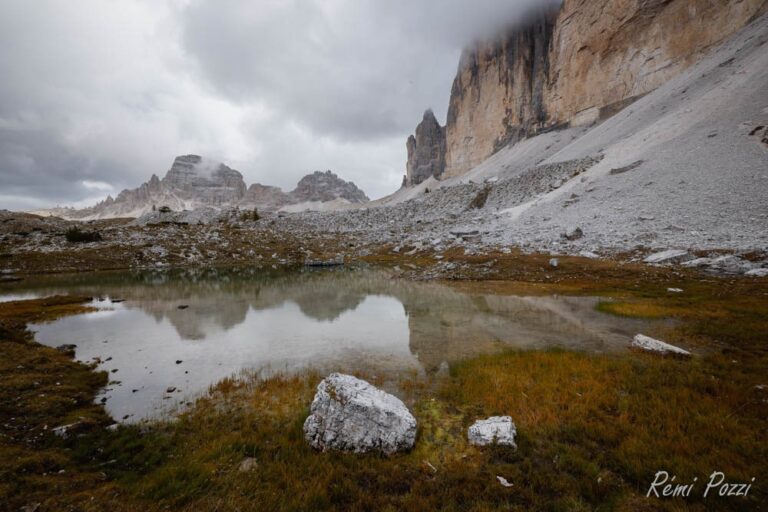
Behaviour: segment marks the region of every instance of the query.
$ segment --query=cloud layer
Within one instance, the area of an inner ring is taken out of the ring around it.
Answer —
[[[301,176],[314,170],[331,169],[362,187],[372,198],[397,189],[404,171],[405,139],[429,106],[443,119],[461,47],[514,21],[541,0],[422,0],[413,3],[400,0],[126,0],[122,2],[45,0],[6,0],[0,4],[0,168],[0,208],[30,209],[62,204],[84,205],[127,187],[135,187],[154,173],[162,175],[177,154],[198,153],[220,160],[244,173],[246,180],[291,188]]]

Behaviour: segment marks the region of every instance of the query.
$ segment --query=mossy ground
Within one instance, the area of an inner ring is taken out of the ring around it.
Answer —
[[[105,420],[101,409],[92,405],[92,396],[106,378],[19,334],[19,325],[64,312],[66,300],[45,304],[39,301],[0,306],[5,329],[2,333],[2,424],[13,417],[31,433],[13,437],[3,430],[0,498],[12,511],[30,503],[42,503],[40,510],[678,510],[759,510],[765,499],[768,474],[768,381],[768,285],[759,280],[704,278],[665,271],[619,268],[572,270],[566,277],[543,285],[532,272],[525,282],[504,280],[457,284],[500,293],[520,290],[598,294],[608,298],[599,309],[618,315],[676,319],[653,333],[693,349],[697,356],[689,360],[660,357],[628,350],[626,355],[591,355],[564,351],[516,352],[480,357],[451,366],[450,375],[431,381],[403,381],[400,392],[420,423],[417,444],[413,452],[389,458],[313,452],[303,441],[301,430],[319,375],[223,381],[178,420],[149,428],[123,427],[114,432],[95,427],[65,441],[43,433],[42,425],[56,426],[82,416],[97,426]],[[466,428],[474,419],[497,414],[511,414],[519,428],[518,449],[477,449],[466,444]],[[666,470],[685,483],[698,476],[698,486],[688,499],[648,499],[644,495],[658,470]],[[756,477],[748,498],[701,498],[705,480],[714,470],[723,471],[731,482],[747,482]],[[59,398],[37,401],[31,382],[46,383],[46,394]],[[238,469],[245,458],[256,459],[256,467],[245,473]],[[504,476],[514,487],[501,487],[495,476]],[[29,397],[18,403],[12,399],[21,389]],[[683,293],[668,293],[667,287],[682,287]]]

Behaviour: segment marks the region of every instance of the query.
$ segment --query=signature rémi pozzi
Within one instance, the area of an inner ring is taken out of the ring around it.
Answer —
[[[703,487],[698,487],[703,490],[694,491],[697,487],[698,477],[685,484],[677,482],[677,475],[671,475],[666,471],[658,471],[646,494],[647,497],[667,498],[674,497],[689,497],[695,492],[702,492],[702,498],[717,496],[724,497],[747,497],[755,480],[753,477],[749,483],[733,483],[727,482],[724,472],[716,471],[711,474]]]

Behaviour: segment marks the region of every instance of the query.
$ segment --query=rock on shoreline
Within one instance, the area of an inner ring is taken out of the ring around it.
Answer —
[[[311,406],[311,413],[304,424],[305,439],[313,448],[324,451],[335,450],[363,453],[377,451],[388,455],[411,449],[415,442],[417,422],[403,402],[396,397],[387,393],[360,379],[347,375],[333,373],[320,383]]]

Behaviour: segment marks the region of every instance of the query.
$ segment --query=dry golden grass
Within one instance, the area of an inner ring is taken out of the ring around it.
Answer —
[[[107,381],[106,374],[94,372],[90,367],[73,361],[62,352],[31,342],[31,336],[25,329],[25,323],[49,321],[65,315],[85,312],[90,309],[82,303],[87,299],[75,297],[55,297],[46,299],[4,303],[0,304],[0,483],[0,508],[14,510],[31,503],[43,501],[59,494],[77,494],[83,489],[92,489],[104,479],[99,472],[80,467],[68,452],[56,444],[49,431],[57,426],[78,423],[78,432],[84,432],[101,428],[110,421],[102,407],[93,404],[94,395]]]

